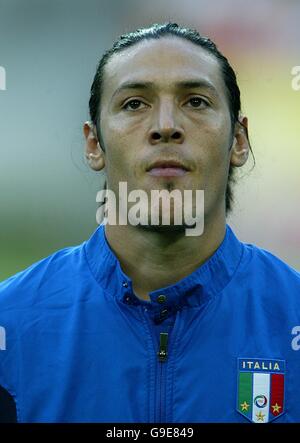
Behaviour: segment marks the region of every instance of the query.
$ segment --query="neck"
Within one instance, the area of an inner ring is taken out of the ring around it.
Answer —
[[[190,274],[211,257],[224,239],[225,231],[225,217],[220,217],[210,221],[206,220],[203,234],[199,236],[186,236],[184,231],[167,231],[151,230],[146,227],[129,225],[123,226],[118,225],[114,226],[107,224],[105,228],[106,237],[111,248],[119,260],[123,271],[131,278],[135,294],[142,299],[149,300],[149,292],[171,285]]]

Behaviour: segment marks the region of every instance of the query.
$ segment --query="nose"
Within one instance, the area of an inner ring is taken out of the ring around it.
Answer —
[[[168,103],[162,103],[159,108],[155,117],[156,117],[152,127],[149,132],[149,138],[150,144],[154,145],[158,144],[162,142],[166,143],[170,142],[179,144],[183,142],[184,138],[184,132],[183,128],[178,125],[176,119],[176,111],[172,103],[166,102]]]

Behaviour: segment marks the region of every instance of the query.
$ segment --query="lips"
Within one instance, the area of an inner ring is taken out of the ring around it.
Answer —
[[[189,170],[189,169],[186,165],[179,161],[175,160],[159,160],[154,162],[153,162],[147,170],[147,171],[150,175],[157,176],[169,177],[174,176],[182,176],[186,174]]]

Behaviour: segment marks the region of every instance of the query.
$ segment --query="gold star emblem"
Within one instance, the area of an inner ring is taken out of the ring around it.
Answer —
[[[241,404],[240,405],[242,409],[242,411],[248,411],[248,409],[250,405],[246,403],[248,402],[245,401]]]
[[[281,406],[276,403],[276,404],[271,406],[273,409],[273,413],[278,412],[279,414],[281,407]]]
[[[258,422],[259,421],[264,421],[265,414],[262,414],[261,410],[258,414],[256,414]]]

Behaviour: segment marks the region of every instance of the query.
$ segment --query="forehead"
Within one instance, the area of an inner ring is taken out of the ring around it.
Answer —
[[[103,94],[109,98],[122,83],[133,81],[151,81],[160,89],[169,89],[176,83],[189,79],[202,79],[212,83],[219,93],[224,95],[224,84],[220,70],[218,60],[211,54],[201,47],[191,42],[179,37],[173,36],[167,36],[156,39],[145,40],[138,43],[133,46],[113,55],[105,67]]]

